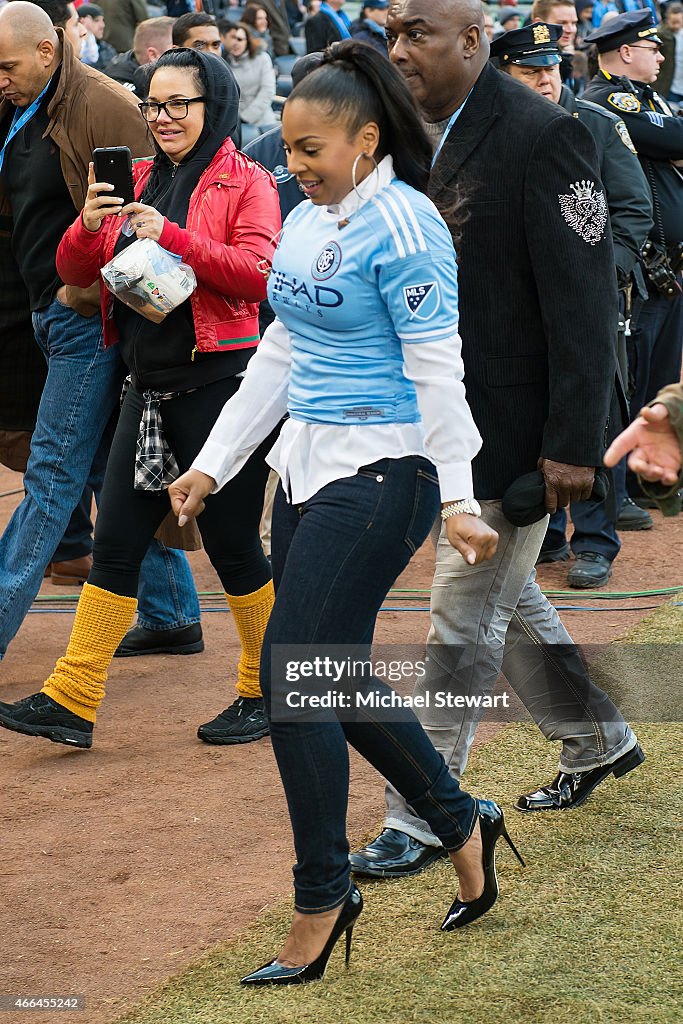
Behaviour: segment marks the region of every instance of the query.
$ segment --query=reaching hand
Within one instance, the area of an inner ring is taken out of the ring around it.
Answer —
[[[683,461],[680,444],[670,421],[667,407],[660,403],[651,406],[643,408],[635,421],[617,437],[605,454],[604,461],[607,466],[613,467],[627,454],[631,452],[628,461],[630,469],[649,482],[659,481],[663,484],[672,486],[678,481]]]
[[[181,528],[187,523],[188,519],[199,515],[204,509],[204,499],[216,488],[216,481],[209,476],[199,471],[191,469],[178,478],[168,489],[172,510],[178,518],[178,524]]]
[[[584,467],[561,463],[541,458],[538,463],[538,467],[541,471],[545,480],[545,507],[549,514],[554,514],[559,507],[566,507],[573,501],[586,500],[590,498],[594,484],[595,470],[591,467]]]
[[[478,564],[491,558],[496,553],[498,541],[498,534],[481,519],[468,513],[457,514],[446,519],[446,534],[449,542],[462,556],[465,561],[471,565]]]

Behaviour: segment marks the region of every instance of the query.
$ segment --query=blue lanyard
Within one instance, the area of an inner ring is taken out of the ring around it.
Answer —
[[[35,101],[20,115],[20,108],[16,108],[7,137],[0,152],[0,173],[1,173],[4,161],[6,150],[12,140],[32,118],[37,112],[43,99],[49,88],[52,79],[52,77]]]
[[[457,110],[452,115],[447,125],[438,147],[433,157],[431,166],[433,168],[444,145],[454,125],[461,113],[471,93],[471,89],[470,92]]]

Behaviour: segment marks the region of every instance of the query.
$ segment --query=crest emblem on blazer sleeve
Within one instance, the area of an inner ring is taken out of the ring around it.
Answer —
[[[566,222],[587,244],[594,245],[600,242],[603,237],[608,219],[608,209],[604,193],[596,190],[593,181],[582,180],[569,186],[570,194],[558,194],[559,205],[563,216]]]

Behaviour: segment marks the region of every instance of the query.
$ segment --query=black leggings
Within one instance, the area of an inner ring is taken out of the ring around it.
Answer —
[[[137,435],[144,403],[141,394],[130,388],[123,403],[108,462],[94,536],[94,565],[89,577],[89,583],[122,596],[137,596],[139,570],[148,546],[171,506],[167,491],[151,492],[134,490],[134,470]],[[260,446],[237,475],[216,494],[206,498],[206,508],[197,521],[206,551],[226,591],[234,595],[248,594],[263,587],[271,578],[270,565],[262,550],[258,534],[268,470],[264,459],[277,437],[275,431]],[[189,468],[203,445],[224,404],[238,389],[239,379],[225,378],[160,404],[164,432],[182,473]]]

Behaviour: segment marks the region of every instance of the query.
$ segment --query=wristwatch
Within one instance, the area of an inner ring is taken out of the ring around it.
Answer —
[[[470,499],[465,499],[450,503],[441,509],[441,519],[445,521],[451,516],[463,514],[469,514],[477,517],[481,517],[481,507],[475,498]]]

